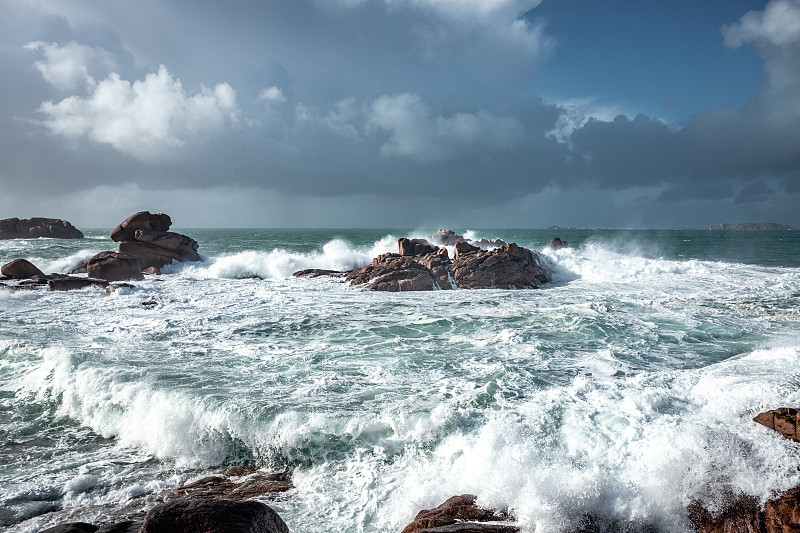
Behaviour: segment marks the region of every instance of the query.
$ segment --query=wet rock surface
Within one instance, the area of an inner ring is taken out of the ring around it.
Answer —
[[[84,238],[83,233],[67,221],[59,219],[38,217],[27,219],[10,218],[0,220],[0,240],[11,239],[34,238],[52,238],[69,239]]]
[[[288,533],[288,528],[278,514],[267,505],[257,501],[205,500],[180,500],[162,504],[150,510],[147,514],[140,529],[141,533],[221,533],[225,532],[248,533]]]
[[[471,532],[480,533],[484,532],[513,533],[519,532],[519,528],[509,521],[508,513],[504,510],[495,510],[479,508],[475,503],[477,496],[469,494],[454,496],[435,508],[420,511],[412,522],[403,529],[401,533],[422,533]]]
[[[35,276],[44,277],[44,273],[34,265],[25,259],[16,259],[0,267],[0,273],[5,277],[12,279],[31,279]]]
[[[778,408],[758,415],[752,420],[776,431],[788,439],[800,442],[800,432],[798,432],[798,410],[791,408]]]

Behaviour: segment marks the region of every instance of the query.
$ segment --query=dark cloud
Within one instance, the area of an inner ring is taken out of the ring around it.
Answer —
[[[399,201],[429,197],[431,203],[410,202],[421,210],[445,202],[451,209],[502,206],[521,199],[565,190],[565,198],[584,198],[577,191],[600,190],[630,198],[631,205],[643,203],[625,191],[648,189],[647,197],[668,206],[701,200],[720,206],[791,202],[800,192],[800,30],[784,21],[800,21],[797,0],[772,0],[763,11],[749,13],[722,30],[729,47],[754,46],[765,61],[765,80],[759,92],[743,108],[709,110],[675,126],[643,114],[621,114],[612,119],[589,109],[547,102],[526,89],[539,64],[551,57],[555,42],[535,15],[538,1],[502,0],[490,2],[354,0],[238,3],[235,7],[200,1],[190,7],[150,0],[140,4],[87,4],[69,1],[44,8],[35,3],[0,3],[0,53],[2,57],[0,127],[7,142],[0,144],[0,179],[6,189],[56,195],[103,186],[135,186],[145,190],[211,190],[219,187],[272,190],[286,198],[340,198],[343,206],[366,196]],[[587,195],[585,208],[598,210]]]

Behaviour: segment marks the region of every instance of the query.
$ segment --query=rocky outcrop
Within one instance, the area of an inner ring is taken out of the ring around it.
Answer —
[[[324,277],[345,277],[347,273],[339,271],[326,269],[305,269],[293,273],[292,275],[295,277],[305,277],[309,278]]]
[[[466,251],[458,254],[450,269],[452,277],[459,288],[477,289],[482,288],[498,288],[503,289],[518,288],[537,288],[543,283],[549,281],[550,276],[539,254],[513,243],[488,251]]]
[[[96,287],[105,288],[109,286],[109,281],[100,279],[68,276],[62,276],[47,281],[48,288],[52,291],[61,291],[80,290],[89,287]]]
[[[38,533],[94,533],[98,530],[98,526],[82,522],[74,522],[72,523],[62,524],[42,530]]]
[[[457,496],[453,496],[437,507],[420,511],[412,522],[403,529],[401,533],[447,533],[452,532],[473,533],[517,533],[520,529],[509,521],[508,512],[503,510],[498,511],[480,508],[475,504],[476,496],[467,494]]]
[[[45,277],[44,273],[34,265],[25,259],[16,259],[0,267],[0,272],[2,275],[11,279],[31,279],[36,276]]]
[[[83,233],[67,221],[59,219],[37,217],[37,218],[26,219],[10,218],[0,220],[0,240],[9,239],[36,238],[52,238],[69,239],[84,238]]]
[[[173,262],[200,261],[201,258],[197,252],[199,246],[197,242],[187,236],[168,231],[172,221],[167,214],[152,214],[148,212],[139,212],[129,217],[111,232],[111,239],[119,243],[118,252],[134,256],[139,259],[142,270],[149,269],[157,270]]]
[[[455,243],[455,260],[450,259],[446,248],[437,248],[422,240],[401,238],[398,242],[399,253],[381,254],[365,267],[343,273],[313,269],[295,272],[295,276],[345,275],[351,285],[362,286],[367,289],[391,292],[491,288],[536,288],[551,279],[542,255],[511,243],[489,250],[484,250],[463,240]]]
[[[141,533],[220,533],[225,532],[248,533],[288,533],[288,528],[278,514],[267,505],[258,501],[202,500],[180,500],[159,505],[150,510],[145,517],[141,529]]]
[[[139,212],[129,217],[113,230],[110,235],[113,240],[119,243],[118,250],[101,252],[79,263],[71,270],[69,274],[87,273],[91,276],[109,281],[138,280],[144,279],[142,273],[159,274],[161,268],[175,261],[182,262],[203,260],[197,252],[199,244],[188,236],[168,231],[171,224],[171,218],[165,214],[152,214],[148,212]],[[90,272],[89,264],[96,265]]]

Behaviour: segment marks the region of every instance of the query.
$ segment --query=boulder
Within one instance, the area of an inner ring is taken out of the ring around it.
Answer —
[[[288,533],[288,528],[278,514],[267,505],[256,500],[242,501],[218,500],[178,500],[158,505],[148,512],[141,527],[140,533]]]
[[[791,408],[780,408],[757,415],[753,420],[758,423],[770,428],[778,432],[785,437],[795,441],[800,442],[800,434],[798,431],[798,410]]]
[[[101,257],[96,256],[88,260],[86,264],[87,273],[90,278],[95,278],[110,281],[137,280],[143,280],[144,278],[140,261],[137,257],[129,254],[119,253],[108,254]]]
[[[45,277],[44,273],[34,265],[28,261],[20,258],[21,259],[16,259],[4,265],[0,268],[0,272],[2,275],[12,279],[32,279],[34,276]]]
[[[556,236],[551,241],[548,247],[552,250],[557,250],[568,247],[568,243],[565,241]]]
[[[133,214],[125,220],[112,231],[110,235],[115,242],[119,242],[134,239],[136,230],[147,230],[157,232],[167,232],[172,223],[170,217],[164,213],[155,214],[145,211]]]
[[[127,520],[122,522],[102,525],[97,529],[95,533],[137,533],[141,530],[142,522],[140,521]]]
[[[432,245],[427,241],[423,239],[414,239],[402,238],[398,240],[399,254],[402,256],[414,257],[436,252],[438,248]]]
[[[67,221],[59,219],[36,217],[38,218],[24,219],[12,218],[0,220],[0,240],[7,239],[34,238],[57,238],[66,239],[83,238],[84,234]]]
[[[503,289],[516,288],[537,288],[541,284],[550,280],[549,274],[540,260],[539,254],[535,254],[529,250],[512,243],[493,250],[458,254],[450,269],[452,277],[459,288],[499,288]]]
[[[441,266],[439,256],[432,254],[425,256],[430,261],[423,261],[422,258],[404,256],[389,253],[381,255],[376,258],[366,268],[349,271],[345,279],[353,285],[364,285],[367,289],[391,292],[412,291],[425,291],[437,288],[451,289],[446,268],[438,269],[435,274],[430,267],[435,266]]]
[[[183,261],[181,254],[149,244],[133,240],[120,241],[119,248],[119,252],[135,256],[139,259],[142,269],[146,269],[151,267],[159,269],[175,261]]]
[[[67,276],[58,278],[49,280],[47,281],[48,286],[50,291],[61,291],[78,290],[93,286],[96,287],[105,288],[109,286],[109,282],[105,280],[90,278]]]
[[[180,257],[180,261],[200,261],[201,259],[197,252],[199,246],[196,241],[187,236],[172,232],[161,232],[142,230],[136,230],[134,236],[136,241],[146,243],[161,249],[167,250],[174,253]]]
[[[447,532],[478,533],[485,532],[508,533],[515,533],[519,531],[518,527],[508,522],[509,518],[507,512],[503,510],[499,511],[481,508],[475,505],[475,495],[465,494],[458,496],[453,496],[437,507],[420,511],[412,522],[403,529],[401,533],[443,533]]]
[[[68,274],[87,274],[87,263],[92,260],[99,259],[106,257],[112,256],[118,252],[112,251],[103,251],[91,257],[81,261],[69,270]]]

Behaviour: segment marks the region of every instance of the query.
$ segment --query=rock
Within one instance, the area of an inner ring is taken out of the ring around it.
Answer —
[[[45,277],[44,273],[34,265],[28,261],[20,258],[21,259],[16,259],[4,265],[0,268],[0,273],[12,279],[30,279],[36,276]]]
[[[568,243],[565,241],[556,236],[551,241],[548,247],[552,250],[557,250],[568,247]]]
[[[800,532],[800,485],[775,499],[769,501],[765,504],[764,515],[764,521],[767,533],[795,533]]]
[[[135,256],[123,253],[114,253],[100,257],[94,257],[87,260],[86,266],[88,277],[112,281],[135,280],[144,280],[139,259]]]
[[[254,500],[244,501],[214,500],[179,500],[158,505],[146,514],[140,533],[288,533],[288,527],[276,512],[265,504]]]
[[[50,291],[61,291],[78,290],[93,286],[105,288],[109,285],[109,281],[98,279],[67,276],[55,279],[51,279],[47,283]]]
[[[126,240],[119,243],[119,252],[135,256],[140,260],[141,266],[144,270],[151,267],[159,269],[175,261],[183,261],[181,254],[149,244],[136,241],[130,241]]]
[[[288,473],[267,473],[256,470],[254,471],[246,471],[237,476],[236,472],[224,476],[220,475],[206,477],[183,486],[173,491],[170,497],[179,498],[204,499],[221,499],[237,501],[246,500],[251,498],[268,494],[284,492],[294,488]]]
[[[477,533],[484,532],[511,533],[519,532],[519,528],[510,523],[496,523],[508,521],[509,517],[506,511],[495,511],[478,507],[475,503],[476,496],[467,494],[450,498],[436,508],[420,511],[412,522],[403,529],[401,533],[418,533],[473,532]]]
[[[346,279],[353,285],[364,285],[367,289],[392,292],[409,291],[423,291],[432,290],[436,287],[443,288],[438,282],[446,283],[446,288],[451,288],[447,277],[436,276],[429,267],[422,263],[415,257],[401,256],[397,254],[383,254],[374,259],[371,263],[362,269],[353,270],[347,274]]]
[[[457,260],[460,255],[472,253],[481,251],[481,249],[468,243],[465,241],[459,241],[455,246],[455,251],[454,256]]]
[[[91,257],[81,261],[77,264],[70,270],[69,270],[68,274],[83,274],[87,273],[87,263],[92,260],[100,259],[111,256],[117,253],[113,251],[103,251]]]
[[[800,442],[800,434],[798,431],[798,410],[791,408],[779,408],[758,415],[752,420],[758,423],[775,430],[787,438],[795,441]]]
[[[26,219],[11,218],[0,220],[0,240],[7,239],[34,238],[59,238],[63,239],[84,238],[83,232],[81,232],[70,223],[64,220],[49,218],[36,218]]]
[[[151,266],[144,269],[143,273],[149,275],[160,275],[161,273],[161,269],[153,266]]]
[[[325,276],[336,277],[345,277],[347,272],[342,272],[334,270],[320,269],[305,269],[293,273],[292,276],[297,277],[304,277],[313,278]]]
[[[550,276],[540,260],[540,255],[512,243],[493,250],[459,254],[454,261],[450,270],[457,287],[474,289],[481,288],[536,288],[542,283],[549,281]]]
[[[136,230],[135,235],[135,240],[141,242],[149,244],[158,248],[167,250],[174,253],[178,256],[180,261],[200,261],[201,257],[197,253],[199,246],[197,242],[187,236],[172,232],[160,232],[141,230]]]
[[[118,242],[134,239],[136,230],[147,230],[157,232],[167,232],[172,223],[170,217],[165,214],[152,214],[146,211],[142,211],[130,216],[113,230],[110,235],[113,241]]]
[[[409,256],[411,257],[420,256],[436,252],[438,247],[433,246],[427,241],[423,239],[414,239],[402,238],[398,240],[399,254],[402,256]]]
[[[94,533],[98,530],[98,526],[82,522],[74,522],[59,525],[42,530],[38,533]]]

